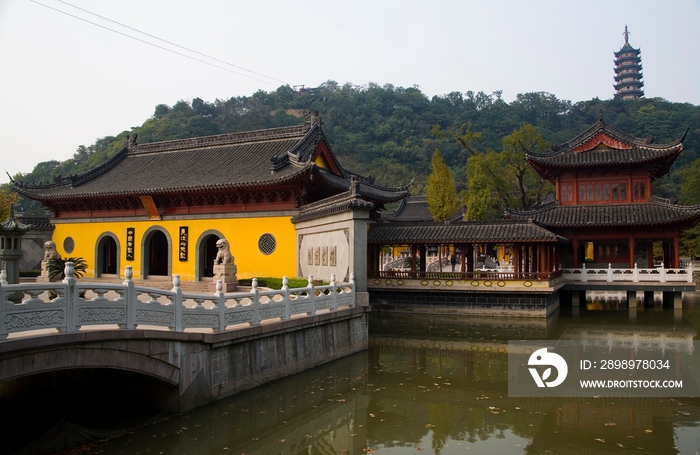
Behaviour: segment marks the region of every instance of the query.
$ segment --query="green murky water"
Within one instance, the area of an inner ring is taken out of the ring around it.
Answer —
[[[160,415],[157,420],[106,441],[85,446],[72,452],[103,454],[311,454],[557,454],[624,454],[696,454],[700,449],[700,398],[508,398],[507,393],[507,356],[503,349],[510,339],[559,339],[586,329],[602,330],[614,337],[636,330],[651,338],[684,332],[697,339],[700,326],[700,302],[686,302],[684,310],[652,308],[598,310],[599,306],[579,310],[563,309],[557,317],[546,320],[495,319],[442,316],[371,314],[369,350],[298,375],[181,415]]]

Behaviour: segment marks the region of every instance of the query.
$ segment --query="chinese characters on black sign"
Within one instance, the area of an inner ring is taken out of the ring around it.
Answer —
[[[134,261],[135,241],[135,228],[127,228],[126,243],[126,261]]]
[[[183,262],[188,260],[188,226],[181,226],[179,229],[179,261]]]

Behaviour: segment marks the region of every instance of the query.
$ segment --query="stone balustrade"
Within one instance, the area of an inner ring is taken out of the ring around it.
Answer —
[[[567,269],[563,269],[563,278],[568,281],[589,282],[599,281],[606,282],[630,282],[634,283],[647,282],[657,283],[678,282],[682,282],[693,283],[693,267],[691,262],[687,268],[665,268],[661,266],[654,268],[638,268],[636,263],[634,268],[613,268],[610,263],[607,268],[586,268],[585,263],[581,268]]]
[[[170,291],[134,285],[132,266],[125,267],[125,280],[120,284],[80,282],[74,278],[73,264],[68,262],[65,271],[66,278],[61,282],[7,284],[5,272],[0,272],[0,340],[5,340],[10,333],[47,329],[55,329],[61,332],[75,332],[88,325],[110,325],[123,329],[134,329],[141,325],[163,327],[180,333],[188,329],[210,329],[217,333],[231,328],[257,325],[266,320],[287,320],[296,315],[313,315],[322,310],[334,311],[341,307],[355,307],[355,282],[352,274],[349,283],[336,284],[334,275],[329,285],[315,286],[310,275],[307,287],[289,289],[286,276],[281,290],[261,290],[254,278],[250,292],[223,293],[221,280],[217,282],[216,291],[212,294],[182,293],[179,274],[173,277],[173,287]]]

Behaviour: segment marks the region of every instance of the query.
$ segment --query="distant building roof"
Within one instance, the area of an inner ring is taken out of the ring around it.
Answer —
[[[480,221],[395,223],[383,223],[371,225],[368,235],[368,244],[407,244],[430,243],[483,243],[546,242],[569,243],[566,239],[545,229],[529,220],[500,220],[496,221]]]
[[[383,214],[382,218],[386,221],[397,222],[407,222],[434,221],[433,217],[430,212],[426,196],[409,196],[401,201],[401,203],[397,210],[392,214]],[[463,209],[459,208],[447,221],[455,221],[463,219]]]
[[[601,119],[585,131],[566,143],[553,146],[548,152],[542,153],[526,152],[526,159],[540,175],[550,180],[559,173],[565,170],[617,166],[629,167],[643,165],[650,170],[653,179],[666,174],[677,157],[683,149],[682,142],[685,136],[673,142],[665,144],[655,144],[652,139],[643,139],[632,136],[606,123]]]
[[[665,199],[652,196],[649,201],[644,203],[581,205],[562,205],[557,202],[551,203],[534,210],[526,211],[506,210],[506,216],[515,219],[529,219],[542,226],[549,229],[562,228],[580,228],[585,227],[592,228],[653,226],[679,224],[695,224],[700,218],[700,205],[688,206],[676,205]]]

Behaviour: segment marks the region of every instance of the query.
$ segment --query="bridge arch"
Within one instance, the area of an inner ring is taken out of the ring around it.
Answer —
[[[36,349],[20,353],[14,356],[0,358],[0,382],[52,371],[71,369],[94,368],[107,368],[124,370],[138,373],[155,378],[175,386],[180,387],[180,372],[178,367],[167,362],[141,353],[102,347],[78,346],[64,346],[60,348],[42,349]]]

